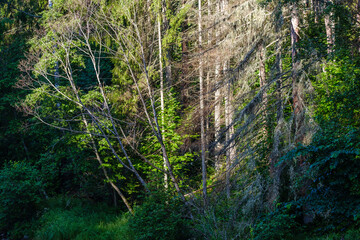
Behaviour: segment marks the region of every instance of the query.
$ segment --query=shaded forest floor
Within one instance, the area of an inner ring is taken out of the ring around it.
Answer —
[[[144,205],[138,206],[134,216],[127,212],[121,212],[118,208],[102,203],[95,203],[89,200],[80,199],[61,196],[61,197],[52,198],[41,203],[41,210],[31,219],[25,222],[19,222],[8,235],[2,234],[2,240],[23,239],[48,240],[64,240],[68,239],[85,240],[91,239],[96,240],[124,240],[147,239],[208,239],[200,235],[198,230],[204,226],[197,225],[194,221],[187,219],[180,219],[174,220],[174,217],[182,215],[180,213],[176,213],[172,202],[170,204],[169,209],[165,209],[163,204],[146,201]],[[360,239],[360,230],[352,228],[338,232],[330,232],[324,233],[323,229],[319,228],[315,228],[311,224],[301,227],[301,234],[298,229],[294,229],[293,235],[284,232],[286,237],[277,238],[283,234],[279,232],[274,236],[265,239],[283,239],[306,240],[349,240]],[[249,234],[252,235],[249,239],[260,239],[256,234]],[[152,209],[156,204],[160,208]],[[215,236],[210,239],[222,239]]]

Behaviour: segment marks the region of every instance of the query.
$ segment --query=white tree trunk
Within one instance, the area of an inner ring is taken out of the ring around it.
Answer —
[[[226,87],[226,91],[224,91],[225,113],[225,120],[226,134],[225,136],[227,145],[231,138],[234,133],[234,128],[232,124],[233,118],[233,111],[232,98],[233,100],[232,91],[232,85],[230,81],[228,81]],[[226,171],[225,178],[226,188],[226,192],[227,198],[230,198],[230,189],[231,191],[230,178],[231,174],[230,169],[232,163],[235,157],[235,149],[233,146],[233,144],[229,144],[226,150]],[[224,79],[228,78],[227,74],[229,66],[228,60],[225,59],[223,62],[223,73]],[[226,0],[222,0],[222,12],[223,14],[227,14],[228,1]]]
[[[214,118],[215,142],[216,141],[217,142],[214,147],[215,152],[216,156],[215,163],[215,171],[218,173],[221,167],[220,159],[219,155],[217,155],[220,151],[221,148],[219,138],[221,126],[221,105],[222,101],[221,97],[220,76],[220,58],[218,54],[215,59],[215,97]],[[221,27],[215,29],[215,33],[216,43],[218,44],[220,41],[219,37],[220,35],[220,31]],[[220,7],[221,9],[221,4],[219,1],[216,5],[216,16],[219,17],[221,12]]]
[[[360,27],[360,0],[358,0],[357,5],[357,15],[356,13],[357,26]],[[358,51],[360,54],[360,37],[358,40],[358,45],[359,43],[358,47]]]
[[[164,134],[165,132],[164,125],[165,127],[164,108],[164,86],[163,73],[162,52],[162,44],[161,27],[162,15],[161,17],[162,10],[162,6],[161,1],[159,1],[158,18],[157,24],[158,26],[158,35],[159,55],[159,63],[160,67],[159,71],[160,81],[160,95],[161,115],[161,123],[162,125],[161,129],[163,138],[164,145],[166,141]],[[164,175],[164,185],[167,190],[168,187],[168,176],[165,172]],[[163,166],[165,171],[167,171],[166,160],[163,156]]]
[[[327,50],[328,54],[331,54],[334,50],[335,39],[335,35],[334,31],[335,31],[334,15],[333,11],[331,10],[330,12],[325,14],[324,20],[326,33],[327,39]],[[331,5],[333,4],[332,0],[330,0],[327,2]]]
[[[206,149],[205,145],[206,143],[204,127],[204,93],[203,84],[204,86],[203,79],[203,60],[202,53],[201,53],[200,57],[199,64],[199,73],[200,95],[200,113],[201,135],[201,153],[202,171],[203,193],[203,198],[205,208],[207,205],[207,182],[206,161],[205,155]],[[199,19],[198,17],[199,46],[200,52],[203,52],[202,51],[202,5],[201,0],[198,0],[198,8]]]

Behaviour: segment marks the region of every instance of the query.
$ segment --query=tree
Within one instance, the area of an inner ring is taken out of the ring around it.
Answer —
[[[205,133],[204,114],[205,112],[204,107],[205,109],[204,102],[204,91],[203,70],[203,61],[202,56],[200,56],[199,65],[199,74],[200,96],[200,114],[201,136],[201,155],[202,177],[202,185],[203,191],[204,205],[206,208],[207,202],[207,177],[206,156],[206,140]],[[198,22],[199,45],[200,52],[202,49],[202,1],[200,0],[198,2],[198,14],[199,12]]]
[[[58,128],[78,133],[84,133],[88,135],[93,149],[96,155],[96,147],[92,142],[93,137],[102,138],[104,143],[123,168],[134,174],[144,189],[148,189],[146,181],[135,167],[134,160],[128,153],[126,145],[130,146],[147,164],[169,175],[176,190],[185,201],[177,180],[172,168],[163,135],[163,131],[159,123],[155,100],[151,84],[151,79],[153,75],[152,65],[148,66],[146,55],[151,58],[151,52],[147,55],[144,48],[144,36],[140,24],[146,24],[136,17],[134,10],[138,7],[142,7],[141,3],[132,3],[123,1],[114,5],[113,9],[103,6],[99,7],[95,4],[86,7],[82,1],[78,3],[62,16],[47,21],[49,28],[53,26],[58,27],[57,33],[50,31],[35,43],[33,55],[28,57],[28,62],[24,64],[24,69],[34,72],[35,77],[28,71],[29,80],[28,86],[37,87],[38,95],[34,94],[24,103],[24,109],[35,116],[41,121]],[[129,142],[125,131],[112,111],[109,96],[112,89],[105,85],[102,76],[103,59],[111,57],[127,68],[128,76],[134,85],[140,100],[139,107],[147,122],[145,128],[149,129],[156,138],[163,155],[167,169],[156,167]],[[45,92],[58,98],[66,103],[73,105],[72,121],[61,119],[54,122],[46,122],[41,112],[41,107],[37,104]],[[91,91],[79,88],[75,71],[84,68],[84,61],[90,62],[86,67],[91,67],[93,82]],[[51,62],[45,60],[51,58],[53,63],[59,62],[60,81],[62,85],[58,87],[52,78],[53,74],[48,72],[51,67]],[[85,128],[74,129],[73,121],[83,121]],[[124,24],[119,26],[116,20],[110,17],[118,14],[124,20]],[[53,51],[49,46],[49,42],[56,43],[57,51]],[[60,10],[73,2],[70,1],[56,10]],[[147,100],[145,100],[144,90],[147,90]],[[107,39],[111,41],[111,45],[106,44]],[[61,25],[67,20],[67,25]],[[118,147],[123,155],[118,153]],[[150,105],[146,104],[149,99]],[[159,46],[161,50],[161,40]],[[138,47],[133,48],[134,44]],[[121,194],[115,189],[122,198]]]

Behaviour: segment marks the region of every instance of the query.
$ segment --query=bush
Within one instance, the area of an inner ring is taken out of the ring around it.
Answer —
[[[152,195],[148,196],[143,204],[135,209],[135,216],[129,220],[129,225],[133,232],[133,234],[137,240],[146,239],[162,239],[173,240],[177,239],[181,240],[185,239],[189,239],[191,234],[190,230],[189,223],[184,217],[186,210],[183,203],[178,199],[171,198],[162,193],[154,193],[153,191]]]
[[[300,229],[300,224],[296,221],[297,215],[291,203],[289,203],[280,207],[273,212],[270,213],[261,219],[254,227],[252,231],[253,237],[254,239],[269,240],[289,239],[293,239],[296,234]]]
[[[13,231],[14,232],[18,232],[15,228],[15,222],[18,229],[32,218],[36,216],[37,206],[41,199],[41,192],[43,184],[39,178],[39,172],[32,166],[25,162],[11,162],[5,166],[0,171],[0,231],[5,232]]]

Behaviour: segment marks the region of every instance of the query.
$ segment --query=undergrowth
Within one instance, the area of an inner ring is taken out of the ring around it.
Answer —
[[[34,239],[43,240],[63,240],[67,239],[82,240],[90,239],[123,240],[129,240],[134,239],[129,232],[128,224],[129,214],[119,214],[114,210],[105,205],[99,204],[90,204],[74,199],[54,199],[48,203],[50,209],[45,208],[45,212],[39,220],[37,224],[37,230],[34,235]]]

